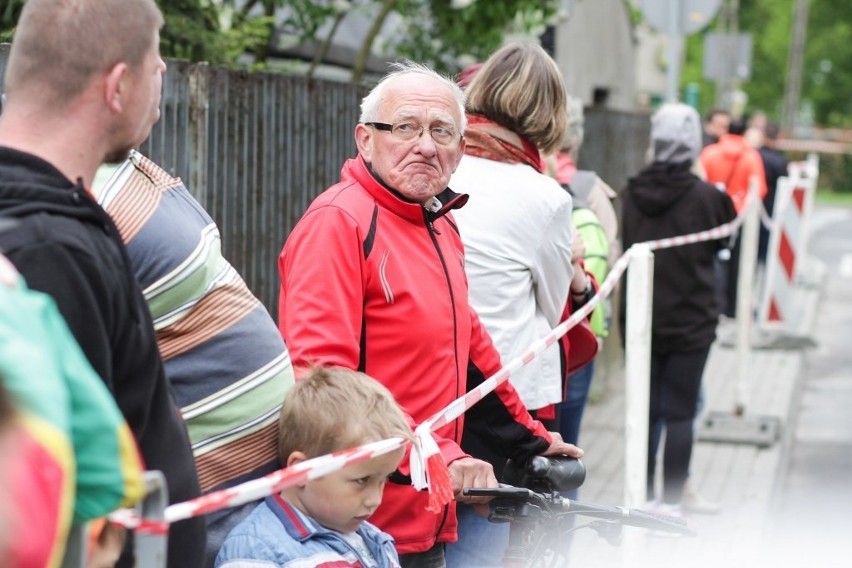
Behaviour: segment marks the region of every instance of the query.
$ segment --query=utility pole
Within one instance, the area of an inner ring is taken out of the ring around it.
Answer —
[[[723,39],[720,58],[723,74],[721,79],[717,80],[716,99],[716,106],[730,110],[733,102],[731,98],[735,87],[737,54],[738,15],[739,11],[739,0],[726,0],[720,15],[720,35]]]
[[[801,94],[804,57],[809,6],[809,0],[796,0],[794,11],[793,32],[788,61],[788,71],[784,97],[783,128],[788,133],[792,132],[796,126],[799,105]]]

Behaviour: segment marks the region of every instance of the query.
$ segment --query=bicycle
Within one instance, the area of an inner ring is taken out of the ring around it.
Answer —
[[[505,568],[562,567],[569,551],[558,545],[567,534],[585,528],[591,528],[611,546],[620,545],[622,528],[630,526],[694,537],[696,532],[683,519],[620,506],[605,506],[569,500],[560,493],[579,488],[585,480],[585,468],[581,460],[565,456],[551,457],[537,456],[522,465],[509,460],[503,474],[504,485],[493,489],[467,488],[463,490],[465,495],[491,497],[489,521],[511,523],[509,543],[504,558]],[[591,517],[598,520],[577,526],[573,523],[575,516]]]

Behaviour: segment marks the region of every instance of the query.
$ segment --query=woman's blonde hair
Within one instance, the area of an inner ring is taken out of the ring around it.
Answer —
[[[376,380],[362,373],[343,368],[314,366],[309,369],[288,392],[281,409],[279,421],[279,458],[284,465],[292,452],[299,451],[311,458],[376,441],[396,437],[412,440],[412,432],[408,420],[389,390]]]
[[[475,75],[466,89],[468,113],[484,116],[524,137],[545,154],[558,150],[562,145],[567,129],[567,92],[561,72],[555,62],[539,45],[532,43],[510,43],[492,54]]]

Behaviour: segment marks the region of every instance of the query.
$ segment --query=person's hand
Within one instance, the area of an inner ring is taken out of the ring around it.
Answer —
[[[554,455],[567,455],[578,459],[584,455],[584,451],[576,446],[563,441],[560,432],[550,432],[553,440],[551,444],[546,451],[541,454],[545,456]]]
[[[126,540],[126,529],[103,519],[98,519],[98,522],[93,524],[92,530],[98,530],[95,536],[94,534],[95,539],[91,546],[89,558],[86,564],[86,568],[110,568],[114,567],[120,556]]]
[[[492,499],[489,497],[469,497],[462,494],[463,488],[497,488],[499,485],[491,465],[487,462],[470,457],[466,457],[454,461],[449,464],[449,470],[456,501],[471,504],[484,504]]]

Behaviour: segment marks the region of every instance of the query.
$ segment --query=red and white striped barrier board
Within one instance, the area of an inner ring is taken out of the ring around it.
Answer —
[[[806,251],[807,239],[807,222],[812,205],[816,184],[816,178],[801,176],[807,170],[793,167],[791,176],[779,178],[777,187],[775,212],[767,254],[765,285],[758,312],[758,323],[764,327],[782,327],[792,332],[797,322],[798,306],[795,297],[797,275]]]

